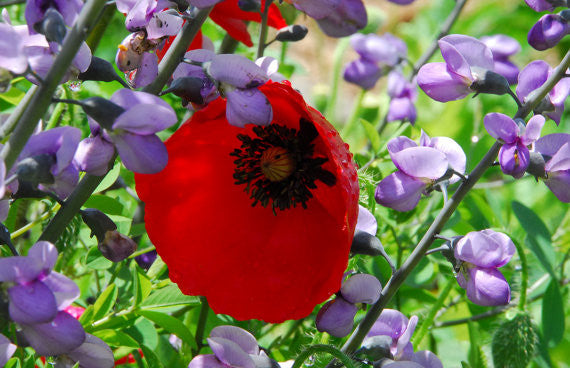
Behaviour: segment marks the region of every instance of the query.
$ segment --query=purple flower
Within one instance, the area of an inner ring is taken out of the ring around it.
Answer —
[[[570,33],[570,25],[566,19],[557,14],[546,14],[540,18],[536,24],[532,27],[528,34],[528,43],[537,50],[542,51],[556,46],[563,37]]]
[[[317,19],[317,23],[323,32],[330,37],[336,37],[336,38],[349,36],[364,28],[367,23],[367,15],[365,6],[361,0],[341,0],[338,6],[334,7],[332,12],[322,18]]]
[[[417,116],[414,104],[417,98],[417,89],[415,83],[408,81],[400,72],[395,70],[388,75],[388,94],[391,98],[386,120],[389,122],[408,119],[412,125],[414,124]]]
[[[410,340],[418,321],[417,316],[412,316],[409,320],[399,311],[391,309],[384,309],[379,317],[365,337],[368,338],[381,335],[392,337],[392,343],[390,347],[390,351],[394,359],[399,360],[408,360],[413,354],[413,347]]]
[[[202,66],[185,63],[180,63],[173,73],[173,78],[174,80],[187,77],[196,78],[201,80],[201,84],[199,93],[202,101],[197,103],[194,101],[185,101],[183,96],[183,103],[193,102],[192,104],[188,104],[188,108],[201,108],[218,97],[219,93],[216,85],[213,80],[208,77]],[[195,49],[187,52],[184,56],[185,60],[186,60],[198,63],[205,63],[211,61],[215,55],[214,51],[207,49]]]
[[[264,56],[259,58],[255,61],[256,65],[257,65],[264,70],[266,74],[272,81],[277,82],[281,82],[287,79],[283,75],[278,72],[279,66],[279,62],[275,58],[268,56]]]
[[[488,73],[492,72],[494,68],[493,54],[489,48],[482,42],[472,37],[457,34],[443,37],[438,41],[443,58],[445,62],[429,63],[421,67],[418,73],[417,82],[421,89],[430,97],[441,102],[446,102],[461,99],[476,91],[478,85],[486,81]]]
[[[221,84],[221,88],[225,91],[225,96],[227,100],[226,116],[230,124],[235,126],[242,127],[249,123],[260,125],[268,125],[273,119],[273,111],[269,102],[263,93],[259,91],[257,87],[261,86],[269,79],[264,69],[248,59],[240,55],[232,54],[220,54],[214,56],[207,65],[207,73]]]
[[[388,142],[388,151],[394,163],[399,170],[383,179],[376,188],[375,199],[381,205],[400,211],[411,211],[418,203],[422,194],[432,187],[438,179],[442,179],[451,169],[458,173],[463,174],[465,170],[466,157],[461,148],[455,141],[446,137],[437,137],[431,138],[422,132],[419,146],[412,140],[403,136],[395,138]],[[455,183],[460,177],[450,176],[449,183]]]
[[[319,331],[326,332],[335,337],[343,337],[349,334],[352,329],[354,322],[354,318],[358,309],[357,304],[361,303],[372,304],[378,300],[381,294],[382,286],[376,277],[366,274],[354,274],[342,283],[341,289],[337,294],[336,298],[324,304],[316,318],[316,326]]]
[[[160,42],[156,40],[148,40],[144,31],[140,32],[132,33],[123,40],[119,46],[115,59],[118,69],[124,72],[130,84],[134,88],[144,87],[149,84],[155,79],[158,74],[158,57],[153,51],[157,48]]]
[[[151,251],[147,252],[135,257],[135,260],[140,267],[144,269],[149,269],[156,259],[157,257],[157,253],[156,249]]]
[[[482,231],[470,232],[459,240],[455,246],[454,253],[456,259],[462,261],[460,271],[456,276],[459,285],[466,290],[467,296],[475,304],[487,306],[507,305],[510,301],[510,288],[504,277],[498,269],[509,262],[515,251],[515,246],[507,235],[488,229]]]
[[[546,174],[542,178],[547,186],[559,200],[566,203],[570,203],[570,134],[562,133],[557,133],[544,136],[535,142],[535,150],[544,156],[547,160],[544,169]]]
[[[73,26],[74,23],[83,5],[82,0],[28,0],[26,5],[25,14],[26,21],[31,35],[35,33],[33,26],[44,18],[46,11],[50,8],[57,10],[62,16],[66,25]]]
[[[6,363],[14,353],[17,348],[17,346],[11,343],[11,341],[7,338],[4,335],[0,334],[0,366],[4,366]]]
[[[162,10],[171,6],[171,2],[167,0],[139,0],[135,2],[131,0],[117,0],[116,4],[119,11],[127,14],[125,22],[126,28],[131,32],[136,32],[142,30],[146,30],[146,37],[151,40],[155,39],[159,39],[163,37],[176,35],[180,30],[184,20],[176,14]]]
[[[54,192],[61,198],[66,198],[74,189],[78,181],[79,175],[78,170],[73,163],[73,158],[81,138],[81,131],[77,128],[68,126],[64,126],[41,132],[32,136],[26,144],[19,157],[20,161],[26,158],[43,155],[47,155],[53,159],[53,165],[49,168],[50,172],[53,177],[53,183],[49,183],[45,182],[40,185],[40,189],[46,189]]]
[[[540,133],[546,119],[541,115],[536,115],[531,118],[525,128],[523,120],[518,122],[503,114],[499,113],[490,113],[485,116],[484,121],[485,127],[489,134],[495,138],[503,141],[504,143],[499,152],[499,162],[503,173],[511,175],[515,178],[519,178],[523,176],[529,164],[530,156],[529,150],[527,146],[533,143],[540,137]]]
[[[71,359],[71,366],[76,362],[80,362],[80,367],[85,368],[111,368],[115,366],[115,363],[113,353],[109,346],[101,339],[90,334],[86,334],[84,342],[77,348],[66,354],[66,357],[61,355],[58,359],[64,360]]]
[[[98,122],[89,116],[92,132],[95,138],[99,137],[98,143],[86,143],[79,146],[75,159],[81,169],[86,170],[92,169],[94,175],[101,175],[100,168],[105,165],[100,162],[94,163],[89,159],[94,147],[99,150],[98,155],[104,158],[112,156],[114,146],[122,160],[126,168],[138,173],[155,173],[161,171],[167,163],[168,155],[165,145],[155,133],[164,130],[177,122],[177,116],[171,107],[161,99],[151,94],[125,89],[121,89],[113,94],[110,101],[124,111],[117,116],[110,125],[103,121]],[[102,140],[113,145],[104,144]]]
[[[529,7],[538,12],[547,11],[551,11],[555,9],[556,7],[561,6],[567,6],[567,4],[565,0],[525,0],[526,3]]]
[[[5,69],[16,75],[26,72],[28,65],[28,61],[24,51],[24,39],[19,32],[16,31],[11,25],[0,22],[0,69]]]
[[[481,41],[491,49],[493,55],[494,65],[494,71],[499,74],[505,77],[510,84],[513,85],[517,83],[519,71],[518,67],[508,59],[509,57],[519,52],[521,48],[519,42],[508,36],[501,34],[497,34],[497,35],[481,37]]]
[[[367,209],[359,204],[359,209],[356,227],[355,231],[356,230],[363,231],[375,236],[377,231],[377,221],[373,214]]]
[[[255,360],[266,357],[264,353],[260,350],[255,337],[248,332],[240,328],[233,326],[218,326],[211,330],[210,336],[207,341],[213,353],[209,355],[199,355],[193,358],[188,367],[189,368],[225,368],[229,367],[242,368],[256,368]]]
[[[306,13],[306,14],[314,19],[321,19],[333,13],[336,8],[340,6],[342,0],[291,0],[292,4],[298,9]]]
[[[538,60],[530,63],[520,72],[516,93],[519,99],[524,103],[532,92],[544,84],[552,72],[552,68],[544,61]],[[564,110],[564,102],[570,92],[570,78],[564,78],[559,81],[535,110],[535,111],[547,116],[559,124],[561,116]]]

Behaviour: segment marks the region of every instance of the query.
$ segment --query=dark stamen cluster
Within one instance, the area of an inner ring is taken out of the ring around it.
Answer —
[[[314,157],[314,145],[312,141],[319,136],[313,123],[305,119],[300,119],[300,131],[277,124],[271,124],[265,127],[258,126],[252,129],[258,138],[239,134],[238,138],[242,143],[241,147],[234,150],[230,155],[235,157],[236,169],[233,175],[236,184],[246,184],[245,192],[249,193],[253,200],[252,207],[259,203],[266,208],[270,203],[274,213],[276,208],[283,210],[295,207],[299,203],[305,208],[307,208],[306,202],[313,197],[311,190],[316,189],[315,181],[319,180],[329,186],[335,185],[336,181],[335,175],[321,166],[329,159],[325,157]],[[264,152],[273,147],[281,147],[285,149],[294,162],[294,171],[281,181],[270,181],[263,173],[261,166],[261,158]]]

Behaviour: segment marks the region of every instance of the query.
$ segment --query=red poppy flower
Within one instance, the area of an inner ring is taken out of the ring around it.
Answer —
[[[348,148],[336,131],[318,111],[306,105],[302,97],[287,83],[270,82],[260,87],[273,107],[274,119],[266,128],[249,124],[243,129],[228,124],[225,111],[226,101],[219,98],[197,113],[166,141],[170,162],[162,172],[152,175],[135,175],[137,193],[146,205],[145,218],[148,235],[169,268],[171,278],[185,294],[206,296],[213,310],[240,319],[260,319],[270,323],[305,317],[320,303],[339,290],[347,261],[358,213],[358,186],[356,168]]]

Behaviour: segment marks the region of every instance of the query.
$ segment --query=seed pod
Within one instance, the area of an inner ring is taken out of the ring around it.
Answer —
[[[308,32],[308,28],[302,25],[298,25],[290,25],[286,27],[279,29],[276,36],[276,40],[282,42],[287,42],[285,41],[293,42],[302,40],[306,36]]]
[[[102,81],[106,82],[117,81],[122,84],[125,88],[129,88],[128,84],[123,80],[119,76],[115,71],[111,63],[105,60],[98,57],[93,56],[90,64],[88,69],[84,72],[78,75],[78,79],[85,81],[89,80],[94,81]]]

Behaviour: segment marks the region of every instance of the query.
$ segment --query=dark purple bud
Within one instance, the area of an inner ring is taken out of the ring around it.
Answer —
[[[276,40],[282,42],[292,42],[299,41],[305,38],[308,32],[308,28],[302,25],[293,24],[295,25],[290,25],[286,27],[279,29],[276,35]]]
[[[251,12],[259,12],[261,8],[261,2],[258,0],[238,0],[238,6],[241,10]]]
[[[475,96],[480,93],[493,94],[500,95],[505,94],[510,92],[509,83],[505,77],[499,74],[489,70],[483,70],[472,66],[471,70],[474,75],[476,75],[475,80],[471,85],[470,88],[476,92]]]
[[[80,104],[86,114],[91,117],[105,129],[112,130],[112,127],[116,119],[125,112],[124,108],[102,97],[93,97],[80,101]]]
[[[152,250],[152,251],[142,254],[136,257],[135,256],[135,260],[140,267],[146,270],[148,270],[157,258],[157,254],[156,250]]]
[[[357,352],[358,356],[363,356],[362,355],[371,361],[375,361],[379,360],[383,358],[393,358],[390,350],[392,343],[392,337],[385,335],[379,335],[366,338],[363,342],[361,348]]]
[[[181,77],[173,80],[168,89],[167,89],[160,93],[161,96],[168,93],[172,93],[186,101],[201,105],[205,102],[201,92],[204,85],[204,81],[202,79],[194,77]]]
[[[168,0],[171,2],[176,4],[177,10],[181,13],[185,12],[188,8],[189,4],[189,1],[187,0]]]
[[[126,88],[129,88],[128,84],[116,73],[114,68],[111,63],[105,60],[98,57],[93,56],[90,64],[88,68],[85,72],[79,74],[77,79],[84,81],[90,80],[93,81],[102,81],[107,82],[116,81],[120,83]]]
[[[49,42],[55,42],[61,44],[66,35],[67,30],[66,28],[64,19],[60,13],[54,8],[50,7],[45,13],[44,18],[39,22],[33,25],[34,30],[39,33],[44,35]]]
[[[537,50],[542,51],[554,47],[565,36],[570,33],[570,25],[567,19],[558,14],[546,14],[538,20],[538,21],[530,30],[527,38],[530,45]],[[565,13],[566,18],[569,13]]]
[[[377,237],[370,234],[364,231],[357,230],[354,235],[351,247],[351,253],[356,254],[368,255],[373,256],[381,255],[383,252],[383,247],[380,241]]]
[[[345,300],[354,304],[359,303],[373,304],[377,301],[381,294],[382,286],[379,280],[375,276],[361,273],[352,276],[341,285],[340,293]]]
[[[543,155],[537,152],[530,152],[530,157],[528,166],[526,172],[538,178],[538,177],[543,178],[548,178],[545,169],[545,159]]]
[[[19,180],[29,182],[37,185],[38,183],[53,184],[55,180],[52,174],[51,169],[55,162],[54,155],[48,154],[42,154],[20,160],[16,168],[16,173]]]
[[[116,230],[117,228],[116,224],[105,214],[97,209],[90,208],[81,211],[81,216],[84,222],[91,230],[90,237],[96,236],[99,243],[104,242],[107,232],[110,231]]]
[[[137,244],[130,238],[122,234],[115,230],[109,230],[105,234],[104,240],[97,245],[104,257],[114,262],[119,262],[125,259],[135,252],[137,248]]]

